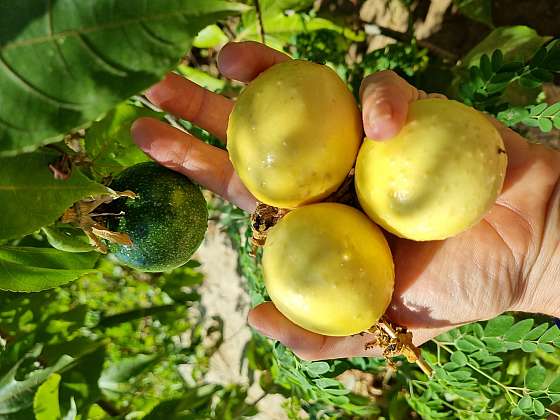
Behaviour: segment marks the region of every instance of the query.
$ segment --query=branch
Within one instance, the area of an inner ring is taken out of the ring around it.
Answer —
[[[256,13],[258,18],[260,30],[261,40],[262,43],[266,45],[265,35],[265,31],[263,23],[262,14],[260,6],[259,0],[255,0]]]
[[[417,40],[412,35],[394,30],[389,28],[374,24],[368,24],[363,26],[367,35],[383,35],[402,42],[409,42],[413,40],[416,40],[419,46],[427,49],[436,55],[440,56],[440,57],[457,63],[458,57],[457,55],[430,42],[425,40]]]
[[[109,401],[100,399],[101,400],[96,401],[96,404],[104,410],[108,415],[112,417],[116,417],[122,415],[123,413]]]

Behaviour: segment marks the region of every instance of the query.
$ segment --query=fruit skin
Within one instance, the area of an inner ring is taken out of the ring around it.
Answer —
[[[278,310],[294,323],[316,333],[333,336],[343,336],[355,334],[368,329],[378,321],[390,303],[394,284],[394,266],[390,250],[381,230],[361,212],[351,207],[336,203],[320,203],[297,208],[286,215],[269,231],[264,248],[263,261],[264,278],[267,291]]]
[[[445,239],[466,230],[479,222],[494,203],[501,190],[506,172],[507,158],[501,136],[493,125],[481,113],[456,101],[440,99],[426,99],[411,103],[405,126],[397,136],[384,142],[365,140],[358,156],[355,173],[355,184],[359,202],[370,218],[382,227],[400,237],[421,241]]]
[[[109,248],[121,263],[139,270],[149,272],[167,271],[185,264],[200,245],[206,232],[208,215],[206,202],[199,188],[186,177],[153,162],[146,162],[129,167],[115,178],[110,186],[113,190],[120,191],[130,190],[139,195],[134,199],[121,198],[110,203],[110,211],[116,213],[123,211],[124,215],[120,217],[112,217],[107,220],[107,226],[110,230],[127,233],[132,241],[132,246],[109,243]]]
[[[235,169],[245,186],[261,202],[281,208],[293,208],[303,204],[318,201],[334,192],[343,181],[353,166],[362,138],[362,129],[359,111],[351,93],[335,72],[326,66],[299,60],[291,60],[273,66],[260,75],[241,93],[230,116],[227,133],[229,155]]]

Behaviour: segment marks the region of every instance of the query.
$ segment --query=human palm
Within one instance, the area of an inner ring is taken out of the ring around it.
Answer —
[[[497,202],[480,223],[462,234],[444,241],[416,242],[389,236],[395,262],[396,278],[393,299],[387,313],[391,320],[412,329],[417,345],[440,333],[461,324],[492,317],[508,310],[541,311],[535,295],[543,293],[538,284],[554,251],[560,232],[559,201],[560,154],[535,145],[530,145],[516,133],[492,121],[499,130],[506,146],[509,162],[504,188]],[[154,119],[142,118],[133,124],[132,133],[137,144],[156,161],[186,175],[245,210],[252,211],[257,203],[236,175],[225,151],[206,144],[190,135]],[[159,107],[204,128],[225,142],[228,117],[233,107],[231,100],[208,91],[174,74],[170,74],[147,93],[148,98]],[[326,337],[305,330],[292,323],[269,302],[252,309],[248,321],[262,333],[279,340],[305,359],[322,359],[373,354],[363,348],[368,336]],[[417,90],[392,72],[381,72],[364,79],[361,92],[364,127],[367,136],[380,140],[394,136],[404,124],[410,102],[429,95]],[[227,44],[219,54],[219,69],[227,77],[247,83],[271,65],[289,59],[286,55],[253,42]]]

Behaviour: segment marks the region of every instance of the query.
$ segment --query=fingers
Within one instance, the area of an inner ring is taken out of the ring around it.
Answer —
[[[363,80],[360,90],[360,95],[362,103],[362,113],[364,129],[367,137],[376,140],[388,139],[395,136],[404,125],[407,117],[409,103],[418,99],[433,98],[447,99],[444,95],[436,93],[427,94],[423,91],[418,90],[392,71],[387,70],[370,75]]]
[[[229,115],[233,107],[233,101],[227,98],[209,91],[186,79],[174,73],[170,73],[162,81],[155,85],[146,92],[148,99],[156,106],[169,113],[189,121],[196,125],[205,129],[217,137],[224,142],[226,141],[226,132]]]
[[[391,70],[386,70],[372,74],[363,80],[360,90],[360,94],[362,105],[362,113],[364,129],[367,137],[376,140],[383,140],[393,137],[398,133],[405,123],[407,115],[409,103],[419,99],[419,91]]]
[[[288,55],[257,42],[249,41],[236,43],[232,42],[225,45],[220,52],[218,58],[218,67],[221,73],[228,78],[244,82],[249,82],[265,70],[273,65],[291,59]]]
[[[227,98],[209,91],[186,79],[174,73],[170,73],[160,82],[155,85],[146,92],[148,99],[156,106],[169,113],[189,121],[196,125],[205,129],[224,142],[226,141],[227,122],[233,107],[233,101]],[[287,55],[259,43],[248,41],[250,42],[229,43],[222,49],[218,58],[218,63],[220,70],[226,77],[241,81],[248,82],[272,65],[290,59]]]
[[[250,311],[248,321],[250,325],[262,334],[270,338],[275,339],[291,349],[299,357],[306,360],[320,360],[353,357],[376,357],[381,356],[382,350],[378,347],[366,350],[365,345],[373,340],[373,336],[369,334],[357,335],[345,337],[330,337],[317,334],[306,330],[292,323],[278,311],[272,302],[266,302],[256,307]],[[421,344],[451,328],[433,328],[415,329],[413,341],[417,345]]]
[[[248,211],[253,211],[256,204],[255,198],[248,192],[234,172],[233,168],[225,151],[207,144],[193,137],[158,120],[151,118],[140,118],[133,123],[131,130],[132,136],[137,145],[147,154],[164,166],[181,173],[210,190],[218,194],[227,200]]]
[[[344,357],[372,355],[371,351],[365,352],[364,345],[368,340],[371,341],[371,337],[357,335],[349,337],[329,337],[317,334],[306,330],[294,324],[281,314],[276,308],[272,302],[266,302],[256,307],[250,311],[248,320],[250,325],[252,326],[262,334],[270,338],[276,339],[286,346],[292,349],[296,355],[305,360],[313,360],[328,359]]]

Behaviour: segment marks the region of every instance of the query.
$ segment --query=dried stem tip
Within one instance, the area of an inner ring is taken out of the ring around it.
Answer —
[[[395,326],[384,317],[376,324],[367,331],[375,336],[374,340],[365,344],[365,349],[368,350],[376,346],[383,347],[383,356],[392,364],[390,358],[399,355],[404,355],[410,363],[415,362],[426,375],[430,377],[432,373],[432,369],[422,357],[420,351],[412,342],[412,333],[403,327]]]

